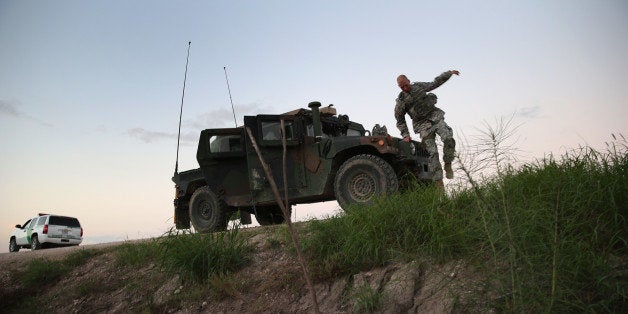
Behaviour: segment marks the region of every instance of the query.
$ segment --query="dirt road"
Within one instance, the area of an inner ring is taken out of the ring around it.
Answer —
[[[0,253],[0,269],[5,269],[7,268],[14,269],[26,264],[30,260],[43,257],[53,260],[62,259],[68,254],[78,249],[99,249],[122,244],[127,241],[117,241],[119,242],[114,242],[95,244],[66,247],[41,249],[42,250],[32,251],[29,249],[22,249],[18,252],[14,252]]]

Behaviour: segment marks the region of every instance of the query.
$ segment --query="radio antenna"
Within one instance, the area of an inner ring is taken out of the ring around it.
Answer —
[[[235,126],[237,129],[237,121],[236,119],[234,107],[231,93],[229,83],[227,74],[226,67],[223,67],[225,74],[225,76],[229,93],[230,101],[231,103],[234,120]]]
[[[179,154],[180,138],[181,129],[182,113],[183,103],[185,92],[188,68],[189,56],[191,41],[190,42],[189,40],[188,45],[185,70],[183,85],[182,97],[181,98],[180,113],[178,131],[176,160],[174,174],[177,175],[178,171],[178,158]]]

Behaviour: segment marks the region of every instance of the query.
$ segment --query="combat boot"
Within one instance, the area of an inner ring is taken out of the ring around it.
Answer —
[[[444,167],[445,173],[446,178],[449,179],[453,179],[454,177],[454,175],[451,163],[449,162],[450,163],[445,163]]]
[[[442,179],[440,180],[435,180],[434,183],[436,188],[439,192],[444,193],[445,191],[444,183]]]

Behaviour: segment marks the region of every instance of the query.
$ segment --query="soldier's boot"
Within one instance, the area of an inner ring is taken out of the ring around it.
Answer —
[[[454,177],[454,175],[452,167],[451,162],[447,163],[446,162],[444,166],[445,174],[445,175],[447,179],[453,179]]]
[[[440,192],[443,193],[445,192],[445,189],[443,180],[442,179],[440,180],[436,180],[434,181],[436,189]]]

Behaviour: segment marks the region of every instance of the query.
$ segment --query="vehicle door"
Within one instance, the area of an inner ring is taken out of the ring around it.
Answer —
[[[216,193],[224,195],[225,199],[230,206],[239,206],[248,205],[248,201],[250,196],[247,172],[246,150],[244,132],[244,128],[229,128],[227,129],[208,129],[202,131],[197,152],[197,159],[206,182],[209,188]]]
[[[284,132],[286,139],[287,154],[286,159],[286,165],[288,192],[289,198],[303,196],[305,192],[303,188],[307,187],[307,179],[303,159],[303,153],[300,149],[302,145],[303,135],[301,121],[294,116],[266,115],[259,115],[255,117],[246,117],[244,124],[251,128],[265,162],[269,165],[274,180],[282,196],[284,196],[283,161],[283,149],[281,119],[284,119]],[[251,191],[255,192],[255,200],[259,202],[275,200],[268,180],[255,150],[251,149],[247,153],[249,169],[249,180]],[[250,141],[246,144],[250,146]]]
[[[19,245],[25,245],[30,244],[30,235],[29,228],[32,222],[38,220],[35,218],[27,220],[17,231],[16,234],[16,243]]]

